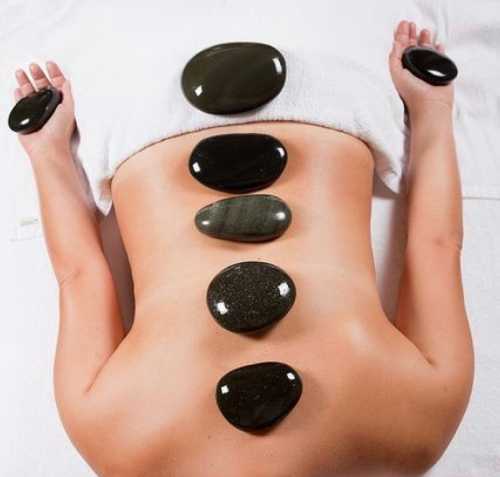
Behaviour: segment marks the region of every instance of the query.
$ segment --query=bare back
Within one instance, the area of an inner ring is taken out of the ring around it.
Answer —
[[[404,49],[411,45],[432,46],[430,31],[423,29],[418,38],[415,22],[401,21],[395,31],[389,66],[394,85],[407,107],[411,132],[406,182],[408,189],[407,238],[396,313],[393,325],[384,314],[377,292],[370,236],[371,191],[374,166],[370,150],[361,140],[332,129],[289,121],[259,122],[208,129],[163,140],[140,151],[121,165],[112,181],[112,198],[133,275],[136,317],[130,333],[125,332],[113,276],[102,246],[98,218],[73,161],[70,139],[75,127],[74,107],[70,85],[55,62],[48,63],[51,82],[36,63],[29,66],[35,81],[33,85],[22,69],[16,73],[19,86],[14,93],[17,100],[52,83],[63,91],[63,100],[47,130],[18,136],[32,163],[37,186],[45,239],[59,288],[59,330],[54,367],[54,395],[61,420],[75,447],[100,477],[374,477],[414,475],[430,468],[442,455],[460,423],[471,393],[474,373],[474,356],[461,278],[461,254],[463,238],[461,185],[453,131],[453,86],[433,87],[406,73],[401,61]],[[207,205],[227,196],[199,184],[188,171],[188,158],[199,141],[207,136],[233,132],[262,132],[276,137],[288,150],[288,163],[280,178],[261,191],[282,198],[292,211],[292,224],[280,238],[263,243],[241,243],[211,238],[195,228],[195,213]],[[215,323],[207,306],[207,286],[222,269],[243,261],[268,262],[282,268],[295,283],[297,297],[285,317],[257,334],[232,333]],[[236,368],[265,361],[280,361],[294,368],[301,377],[304,392],[284,419],[259,432],[242,431],[229,424],[217,407],[215,392],[220,378]]]
[[[268,122],[213,128],[172,138],[149,147],[124,162],[111,183],[118,222],[132,270],[136,308],[133,327],[92,387],[96,404],[101,448],[106,450],[103,462],[128,450],[122,475],[193,477],[243,476],[306,476],[355,475],[366,467],[374,476],[391,468],[398,469],[420,452],[419,443],[425,440],[424,404],[429,389],[418,385],[429,371],[417,349],[396,330],[383,313],[376,288],[370,237],[370,214],[374,158],[364,143],[354,137],[324,127],[288,122]],[[288,150],[288,165],[280,178],[263,192],[274,194],[286,201],[294,215],[287,233],[273,241],[256,244],[219,240],[201,234],[193,224],[197,209],[228,195],[202,186],[188,173],[187,161],[194,146],[204,137],[229,132],[260,132],[276,136]],[[228,265],[245,260],[263,260],[284,268],[297,285],[297,299],[286,317],[266,331],[250,336],[226,331],[213,320],[206,305],[206,287],[215,274]],[[277,425],[264,431],[244,432],[230,425],[219,412],[214,396],[216,383],[223,374],[237,367],[263,361],[281,361],[294,367],[303,378],[303,395],[294,409]]]

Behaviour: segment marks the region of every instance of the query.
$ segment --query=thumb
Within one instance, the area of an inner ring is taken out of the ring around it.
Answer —
[[[63,96],[62,101],[62,105],[64,108],[68,108],[72,109],[73,107],[73,100],[70,81],[66,78],[61,88],[61,91]]]
[[[65,80],[61,88],[61,90],[65,96],[66,97],[71,98],[71,87],[70,80],[66,79]]]
[[[389,62],[390,68],[392,73],[400,74],[403,70],[402,61],[403,49],[404,49],[402,45],[399,41],[395,40],[389,55]]]

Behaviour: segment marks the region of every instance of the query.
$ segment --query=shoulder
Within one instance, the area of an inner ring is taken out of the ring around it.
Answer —
[[[466,409],[469,393],[464,391],[461,378],[433,366],[427,361],[418,348],[403,335],[388,321],[384,324],[373,325],[374,333],[367,333],[364,339],[362,351],[356,351],[357,355],[355,371],[358,375],[349,398],[349,411],[356,426],[351,425],[352,452],[364,457],[366,462],[379,460],[388,472],[411,473],[419,474],[428,470],[439,460],[453,437]]]

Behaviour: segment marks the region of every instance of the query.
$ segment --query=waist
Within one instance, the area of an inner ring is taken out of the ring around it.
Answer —
[[[375,282],[370,237],[370,220],[373,162],[369,149],[360,140],[335,130],[306,124],[279,121],[219,127],[183,135],[154,144],[128,159],[118,170],[111,184],[116,216],[130,263],[135,292],[136,307],[158,300],[168,300],[187,293],[193,287],[199,287],[218,271],[226,266],[240,261],[257,260],[267,261],[283,268],[315,269],[329,280],[340,281],[344,278]],[[274,183],[257,193],[273,194],[285,201],[292,211],[292,220],[286,232],[276,240],[258,243],[243,243],[207,237],[195,228],[194,219],[196,212],[208,204],[233,195],[214,190],[200,184],[190,175],[187,165],[191,151],[205,137],[233,132],[256,132],[272,135],[284,144],[288,153],[288,163],[282,175]]]

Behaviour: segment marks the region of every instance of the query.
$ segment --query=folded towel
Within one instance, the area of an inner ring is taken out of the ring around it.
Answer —
[[[80,2],[65,0],[47,2],[8,2],[0,7],[2,51],[8,51],[1,68],[10,74],[2,84],[3,114],[13,106],[14,70],[35,61],[43,65],[50,59],[57,61],[72,83],[80,140],[74,154],[87,176],[94,201],[102,214],[108,214],[112,205],[110,180],[121,163],[140,149],[168,137],[208,127],[262,120],[293,120],[328,126],[359,137],[369,145],[374,155],[376,173],[395,194],[401,192],[407,160],[403,104],[392,84],[387,62],[394,28],[400,19],[407,18],[433,30],[459,68],[454,116],[464,196],[500,198],[500,174],[495,164],[500,154],[496,130],[500,122],[499,99],[500,73],[496,59],[500,38],[495,2],[479,1],[476,9],[460,7],[459,2],[426,0],[407,2],[392,0],[381,3],[356,0],[333,2],[329,0],[231,2],[226,0],[169,2],[152,1],[140,4],[115,0]],[[258,110],[229,116],[210,115],[194,108],[183,96],[180,85],[181,72],[186,62],[197,52],[211,45],[233,41],[254,41],[272,44],[282,52],[287,62],[287,81],[278,96]],[[25,180],[19,189],[15,214],[17,227],[27,217],[35,218],[37,207],[29,197],[37,197],[30,191],[33,184]],[[23,152],[19,145],[12,145],[11,150],[16,163],[23,160]],[[17,141],[14,134],[2,127],[8,142]]]

